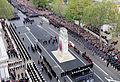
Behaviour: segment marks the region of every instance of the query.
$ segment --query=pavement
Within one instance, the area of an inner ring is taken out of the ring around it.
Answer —
[[[59,79],[60,82],[64,82],[63,79],[64,81],[63,77],[60,76],[61,72],[72,69],[76,67],[83,66],[89,63],[84,59],[83,59],[81,55],[79,55],[71,48],[69,48],[69,52],[77,59],[69,61],[63,63],[59,63],[57,59],[55,57],[51,52],[57,50],[58,46],[58,45],[56,42],[54,45],[52,44],[43,45],[43,43],[37,41],[38,38],[43,40],[47,40],[52,36],[57,36],[58,38],[59,33],[59,29],[57,28],[53,28],[55,27],[51,25],[50,26],[48,22],[42,19],[41,17],[32,18],[30,18],[35,20],[35,24],[34,22],[31,26],[31,24],[27,24],[25,25],[22,23],[23,19],[26,16],[19,12],[20,20],[12,21],[9,22],[13,23],[17,26],[16,31],[17,33],[20,32],[20,34],[18,34],[21,39],[21,41],[24,36],[24,40],[23,42],[26,48],[32,44],[39,44],[42,50],[42,54],[41,54],[38,52],[34,53],[30,50],[28,50],[30,54],[32,59],[36,64],[39,69],[41,69],[41,65],[38,65],[37,63],[39,59],[40,55],[42,55],[46,57],[46,58],[49,62],[53,68],[53,69],[56,73],[58,75]],[[71,35],[68,35],[69,39],[69,41],[72,41],[78,49],[82,52],[87,52],[87,56],[89,56],[92,60],[94,65],[91,71],[93,71],[95,75],[94,76],[94,82],[109,82],[109,80],[114,80],[114,82],[120,82],[120,72],[118,72],[111,67],[107,67],[105,61],[102,61],[99,57],[95,55],[93,57],[92,52],[85,48],[83,44],[78,44],[75,40]],[[42,74],[47,82],[57,82],[55,78],[51,80],[50,80],[44,70],[42,73]],[[66,77],[67,81],[68,82],[73,82],[76,81],[69,76]],[[39,25],[40,21],[41,21],[43,20],[43,26]]]

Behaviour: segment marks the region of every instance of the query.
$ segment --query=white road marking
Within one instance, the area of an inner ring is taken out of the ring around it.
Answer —
[[[32,45],[34,45],[27,35],[25,32],[25,35],[28,39]]]
[[[25,33],[21,33],[18,35],[24,35],[26,33],[26,34],[30,32],[25,32]]]
[[[111,77],[109,78],[113,80],[113,78]]]
[[[59,67],[57,66],[57,65],[53,67],[55,68]]]
[[[93,73],[103,82],[104,82],[100,76],[95,72]]]
[[[41,26],[39,25],[37,25],[38,27],[44,30],[48,33],[53,36],[52,34],[51,34]]]
[[[93,62],[93,64],[97,66],[102,72],[108,76],[109,76],[105,71],[100,68],[97,64]]]
[[[86,65],[76,54],[75,56],[85,65]],[[96,76],[103,82],[105,82],[99,77],[100,76],[95,73]],[[53,36],[55,35],[53,35],[46,30],[47,29],[41,28],[43,29],[48,33]],[[53,30],[54,29],[48,28],[50,29],[58,35],[60,35],[58,33]],[[42,28],[41,27],[43,26],[38,25],[38,27]],[[71,51],[70,48],[69,50]],[[74,54],[74,53],[73,52],[73,54]],[[92,69],[91,68],[91,70],[92,70]]]
[[[111,79],[108,79],[106,76],[105,79],[109,82],[120,82],[120,81],[115,80]]]
[[[27,30],[30,31],[29,27],[26,27]]]

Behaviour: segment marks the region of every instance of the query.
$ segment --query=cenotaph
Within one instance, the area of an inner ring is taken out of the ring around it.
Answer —
[[[60,28],[59,38],[58,49],[56,51],[52,51],[53,54],[60,63],[68,61],[75,59],[75,58],[68,50],[68,36],[67,29],[65,28]]]

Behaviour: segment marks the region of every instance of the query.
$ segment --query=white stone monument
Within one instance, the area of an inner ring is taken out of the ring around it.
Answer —
[[[62,56],[64,56],[68,54],[64,54],[68,52],[68,37],[67,30],[65,28],[61,28],[60,31],[59,40],[58,49],[58,53]]]
[[[60,63],[68,61],[75,59],[75,58],[68,50],[68,36],[67,29],[65,28],[60,28],[59,38],[58,49],[57,51],[52,51],[53,54],[57,59]]]

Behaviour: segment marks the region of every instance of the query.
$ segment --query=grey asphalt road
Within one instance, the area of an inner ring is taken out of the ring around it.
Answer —
[[[56,58],[55,58],[51,52],[52,51],[57,50],[58,43],[57,45],[57,43],[53,45],[52,44],[44,45],[40,42],[39,42],[35,39],[40,39],[47,40],[51,37],[49,36],[57,36],[58,38],[59,30],[59,29],[54,28],[54,26],[47,24],[49,23],[38,17],[34,18],[31,18],[35,20],[35,21],[36,22],[31,25],[29,24],[25,25],[22,23],[23,19],[25,16],[20,12],[19,11],[20,20],[12,21],[9,22],[14,23],[17,27],[16,31],[19,32],[21,32],[20,35],[21,41],[24,36],[25,40],[23,42],[26,48],[32,44],[39,44],[43,51],[42,54],[41,54],[38,52],[34,53],[30,50],[27,51],[29,51],[33,61],[34,61],[39,69],[41,69],[41,65],[38,65],[37,62],[39,58],[40,54],[41,55],[44,55],[52,66],[54,70],[57,74],[59,78],[60,82],[63,82],[63,78],[60,77],[60,74],[62,71],[69,70],[76,67],[86,65],[84,64],[88,64],[88,62],[82,58],[82,56],[77,54],[72,48],[69,48],[69,50],[73,55],[76,59],[74,60],[62,63],[59,63]],[[109,79],[114,80],[120,81],[120,72],[115,71],[112,67],[106,67],[106,63],[100,59],[100,58],[95,55],[96,56],[92,56],[92,52],[87,49],[85,49],[83,44],[79,44],[75,42],[73,37],[70,34],[69,36],[69,41],[71,41],[76,45],[78,49],[82,52],[86,51],[88,56],[91,58],[94,63],[94,67],[90,70],[94,71],[95,77],[94,75],[95,82],[108,82]],[[56,82],[56,80],[55,78],[50,81],[48,77],[45,72],[44,70],[42,73],[44,77],[47,81],[48,82]],[[70,82],[71,80],[74,81],[76,81],[75,80],[69,77],[67,77],[67,81]],[[44,22],[42,26],[40,24],[39,26],[39,21],[40,21],[43,20]]]

